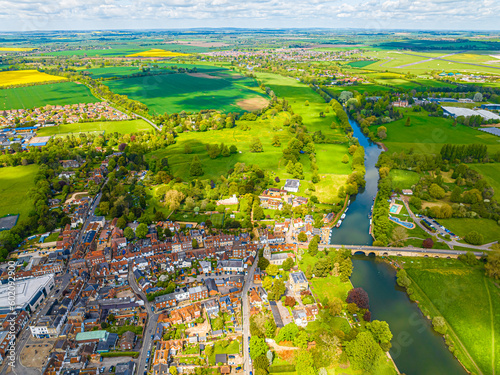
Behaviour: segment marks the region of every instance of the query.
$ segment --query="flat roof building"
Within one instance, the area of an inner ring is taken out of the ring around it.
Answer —
[[[16,294],[15,303],[15,308],[31,312],[37,309],[42,301],[44,301],[49,293],[55,286],[53,273],[42,276],[18,280],[15,281]],[[10,310],[11,306],[9,298],[9,287],[8,283],[0,285],[0,310]]]

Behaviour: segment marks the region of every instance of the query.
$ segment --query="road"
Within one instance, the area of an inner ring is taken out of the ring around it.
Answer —
[[[367,251],[371,250],[380,251],[395,251],[401,253],[401,254],[413,252],[414,253],[441,254],[458,255],[462,255],[467,253],[467,251],[455,250],[434,249],[430,249],[411,247],[385,247],[379,246],[357,245],[341,245],[337,244],[321,245],[320,243],[319,248],[323,249],[328,248],[339,248],[343,246],[347,249],[362,250]],[[482,252],[484,251],[478,252],[477,251],[473,253],[477,256],[481,256],[485,253]]]
[[[128,276],[129,284],[136,295],[144,301],[144,305],[148,314],[147,323],[144,330],[143,338],[143,342],[139,357],[137,361],[137,374],[142,374],[145,369],[146,364],[147,352],[150,350],[152,342],[151,337],[154,334],[158,320],[159,314],[157,314],[152,311],[150,303],[148,301],[146,296],[137,283],[132,271],[132,265],[133,264],[129,263],[129,271]],[[150,365],[152,358],[150,356],[150,362],[147,364]]]
[[[37,375],[41,374],[41,369],[30,368],[22,366],[20,359],[21,352],[29,339],[31,335],[29,326],[35,324],[39,316],[43,316],[48,310],[55,299],[59,298],[67,287],[72,277],[70,273],[68,273],[68,267],[66,264],[63,275],[57,277],[58,281],[53,289],[44,302],[31,316],[29,321],[26,326],[22,331],[20,335],[16,340],[16,352],[15,367],[9,371],[8,360],[4,361],[3,365],[0,371],[0,375],[11,373],[18,375]],[[88,224],[89,219],[93,216],[96,208],[100,201],[101,193],[99,192],[95,197],[88,209],[85,221],[70,251],[73,252],[81,241],[84,230]],[[108,179],[107,178],[103,186],[107,183]]]
[[[102,101],[107,103],[111,108],[121,113],[125,113],[123,111],[112,106],[112,103],[111,103],[107,100],[103,98],[98,96],[92,89],[93,89],[93,87],[88,85],[85,82],[84,84],[91,89],[93,95],[97,97]],[[129,112],[133,115],[142,119],[147,122],[152,126],[159,132],[162,130],[154,123],[150,120],[136,113],[132,112]]]
[[[242,295],[242,309],[243,341],[243,356],[244,360],[243,365],[244,373],[249,374],[251,370],[249,359],[249,340],[250,334],[249,330],[250,322],[250,308],[248,298],[248,293],[249,289],[253,286],[253,278],[256,266],[258,262],[258,254],[252,266],[248,271],[248,273],[245,277],[245,282],[243,286]]]
[[[452,248],[456,246],[465,247],[469,248],[472,250],[489,251],[492,244],[488,244],[477,246],[468,244],[460,243],[454,239],[447,241],[438,237],[438,233],[444,236],[448,234],[443,230],[436,223],[435,226],[437,232],[435,233],[430,232],[421,222],[422,219],[426,219],[431,222],[434,222],[434,220],[430,218],[423,217],[417,217],[412,211],[409,206],[408,199],[406,196],[402,200],[410,216],[417,225],[428,234],[436,239],[436,241],[441,242],[446,244]]]

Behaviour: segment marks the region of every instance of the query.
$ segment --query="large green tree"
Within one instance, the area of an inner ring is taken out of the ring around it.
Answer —
[[[362,332],[357,335],[355,339],[350,341],[346,345],[345,350],[354,369],[361,370],[368,372],[373,368],[375,364],[383,354],[382,350],[375,340],[373,336],[370,332]]]
[[[190,167],[190,175],[193,176],[200,176],[204,174],[200,160],[198,156],[196,155],[195,155],[192,160]]]

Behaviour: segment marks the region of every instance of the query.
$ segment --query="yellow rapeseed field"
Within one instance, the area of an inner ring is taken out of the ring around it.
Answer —
[[[141,52],[129,55],[126,56],[129,57],[171,57],[188,56],[189,54],[182,53],[169,51],[161,49],[152,49],[150,50]]]
[[[13,52],[25,52],[33,50],[35,48],[31,48],[15,47],[0,47],[0,51]]]
[[[20,70],[18,71],[6,71],[0,72],[0,87],[5,86],[26,84],[56,81],[63,81],[67,78],[51,75],[34,70]]]

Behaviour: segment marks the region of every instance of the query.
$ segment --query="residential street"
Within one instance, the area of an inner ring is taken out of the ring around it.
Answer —
[[[142,374],[145,369],[146,365],[147,352],[150,350],[152,342],[151,337],[154,333],[158,320],[159,314],[153,312],[149,303],[145,295],[138,285],[133,274],[132,270],[132,266],[133,265],[129,264],[129,271],[128,276],[129,284],[136,295],[144,301],[144,305],[148,314],[147,323],[144,330],[143,339],[143,343],[141,351],[139,356],[136,362],[137,364],[137,374]]]
[[[249,288],[253,286],[253,277],[258,261],[258,257],[257,255],[252,267],[248,271],[248,275],[246,275],[242,293],[242,313],[243,335],[243,355],[244,359],[243,368],[245,374],[249,374],[251,370],[249,359],[249,340],[250,334],[249,330],[250,322],[249,323],[250,315],[250,308],[248,298],[248,294]]]

